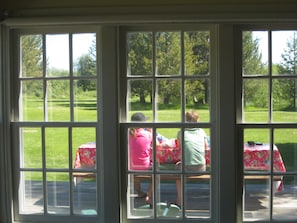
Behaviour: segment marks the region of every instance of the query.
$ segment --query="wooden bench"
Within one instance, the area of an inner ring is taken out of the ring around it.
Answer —
[[[270,179],[270,176],[268,175],[245,175],[244,178],[246,180],[266,180]],[[192,175],[186,176],[186,179],[189,180],[204,180],[211,179],[211,175],[205,174],[201,174],[203,175]],[[181,178],[177,176],[179,175],[175,175],[163,174],[165,175],[160,175],[162,180],[177,180]],[[137,179],[144,180],[151,180],[151,175],[139,175],[135,174],[135,176]],[[282,176],[278,175],[277,176],[273,176],[273,181],[280,181],[282,180]]]

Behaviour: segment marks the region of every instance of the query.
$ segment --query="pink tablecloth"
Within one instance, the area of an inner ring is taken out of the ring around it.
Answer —
[[[251,146],[246,143],[244,146],[244,170],[261,170],[266,171],[270,170],[270,144],[256,145],[256,144]],[[88,143],[80,146],[77,151],[76,156],[74,168],[95,168],[96,160],[96,143]],[[178,145],[174,144],[176,140],[173,142],[169,142],[170,146],[163,144],[163,146],[158,146],[156,149],[156,154],[157,162],[162,164],[173,163],[180,161],[181,151]],[[274,144],[273,151],[273,170],[277,172],[285,172],[286,170],[285,166],[278,148]],[[209,167],[211,163],[211,155],[210,157],[211,150],[207,149],[205,155],[206,159],[206,163]],[[282,189],[282,181],[278,187],[278,191]]]
[[[250,146],[246,143],[244,146],[244,164],[245,170],[270,170],[270,148],[269,144],[258,145]],[[74,168],[95,168],[96,160],[96,143],[87,143],[79,146],[76,155],[75,163]],[[181,151],[179,147],[170,146],[159,146],[156,150],[156,155],[157,161],[163,164],[170,163],[175,163],[180,161]],[[274,144],[273,153],[273,170],[279,172],[285,172],[286,170],[285,166],[280,153],[276,146]],[[211,149],[207,149],[205,154],[207,166],[211,164],[210,153]]]

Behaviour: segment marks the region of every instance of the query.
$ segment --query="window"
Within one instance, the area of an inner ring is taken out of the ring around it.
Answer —
[[[215,74],[211,65],[215,60],[213,48],[215,34],[212,26],[196,26],[179,28],[178,25],[170,28],[165,27],[150,29],[131,27],[123,30],[122,34],[123,44],[125,64],[122,68],[122,74],[121,81],[127,85],[122,85],[121,104],[125,104],[124,119],[121,124],[122,130],[122,145],[126,145],[124,156],[126,161],[122,165],[127,182],[126,199],[126,216],[127,220],[138,219],[174,219],[183,221],[187,219],[211,219],[214,211],[212,207],[213,188],[211,158],[210,152],[211,134],[215,126],[212,122],[212,106],[214,102],[212,83]],[[200,119],[190,120],[185,113],[193,111],[198,112]],[[189,149],[189,134],[193,134],[195,138],[194,143],[198,144],[193,150]],[[211,147],[211,151],[216,149],[215,147]]]
[[[243,155],[244,173],[244,203],[243,218],[245,222],[256,221],[275,221],[296,220],[296,181],[297,177],[296,172],[297,168],[296,163],[297,146],[296,135],[296,43],[296,30],[257,29],[247,29],[242,31],[242,73],[241,77],[242,85],[242,118],[239,124],[242,130],[244,145],[243,150],[239,153]],[[251,203],[252,200],[257,201],[257,203]],[[251,178],[255,178],[252,180],[247,180]]]
[[[81,151],[84,144],[89,143],[96,149],[100,143],[98,139],[98,127],[99,77],[97,63],[97,33],[93,31],[83,32],[38,32],[20,32],[18,36],[19,72],[14,93],[16,101],[18,101],[13,119],[14,132],[13,138],[16,160],[15,176],[19,176],[15,185],[16,197],[15,208],[17,221],[39,219],[44,222],[47,218],[62,216],[95,216],[99,214],[98,190],[100,191],[97,175],[96,151],[92,154],[82,154],[90,151]],[[84,163],[86,157],[93,158]],[[88,179],[80,178],[84,176],[92,176]]]

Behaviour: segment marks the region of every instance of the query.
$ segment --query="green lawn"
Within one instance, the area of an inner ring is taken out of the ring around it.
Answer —
[[[69,162],[68,160],[69,150],[68,146],[70,142],[68,141],[69,133],[67,128],[51,127],[53,128],[46,128],[45,135],[46,157],[46,168],[69,168]],[[23,128],[24,150],[24,166],[32,168],[42,168],[42,156],[41,128]],[[296,169],[297,139],[297,129],[276,129],[274,133],[274,143],[278,146],[288,170]],[[85,99],[77,100],[74,108],[75,112],[74,121],[97,121],[96,106],[95,101],[90,97]],[[71,165],[73,165],[76,151],[79,145],[88,142],[95,141],[95,128],[79,128],[77,127],[72,129],[72,156],[73,160]],[[70,121],[70,110],[68,101],[59,100],[49,102],[49,121]],[[24,119],[34,121],[43,121],[43,106],[42,101],[27,101],[24,111]],[[252,140],[259,142],[269,142],[269,131],[266,129],[249,129],[244,131],[244,141]],[[170,121],[180,122],[181,118],[181,112],[179,108],[164,109],[157,112],[158,118],[161,122]],[[275,120],[285,122],[297,122],[297,117],[296,112],[290,112],[280,111],[273,114]],[[263,111],[252,111],[245,111],[245,120],[249,121],[253,120],[259,122],[267,119],[267,112]],[[167,129],[161,128],[156,130],[168,138],[175,138],[179,129]],[[206,109],[196,109],[200,114],[202,122],[209,122],[209,111]],[[147,110],[142,111],[152,120],[152,112]],[[209,129],[206,129],[207,134],[209,134]],[[38,178],[41,175],[37,174]]]

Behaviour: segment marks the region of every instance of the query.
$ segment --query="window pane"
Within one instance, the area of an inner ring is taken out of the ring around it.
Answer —
[[[21,72],[20,77],[42,77],[43,73],[43,56],[42,39],[42,35],[22,35],[20,39],[20,49],[21,53],[20,57],[21,61]]]
[[[297,32],[295,31],[273,31],[272,34],[272,56],[273,66],[274,64],[272,71],[274,75],[296,75],[297,73],[296,57],[297,47],[296,49],[297,37]]]
[[[297,199],[297,192],[296,187],[297,177],[296,175],[294,176],[285,176],[283,180],[284,180],[284,189],[283,191],[278,193],[274,193],[273,200],[273,219],[280,221],[290,220],[294,222],[297,218],[297,205],[296,207]]]
[[[49,168],[69,168],[69,159],[68,134],[68,128],[46,128],[45,131],[45,135],[46,157],[46,167]]]
[[[23,168],[42,168],[42,154],[41,129],[39,128],[21,128],[20,131],[22,146],[20,149],[20,154],[24,154],[21,156],[20,165]]]
[[[157,32],[155,37],[156,39],[156,74],[159,75],[180,75],[181,73],[181,37],[180,32]]]
[[[48,214],[59,215],[69,215],[70,213],[70,201],[69,197],[70,193],[69,188],[69,175],[68,173],[48,172],[46,173],[47,185],[47,212]]]
[[[268,122],[269,119],[268,114],[269,114],[268,109],[269,102],[268,85],[268,80],[264,79],[244,79],[243,82],[243,101],[244,117],[244,121],[247,122]]]
[[[78,34],[73,34],[72,45],[73,43],[73,72],[74,76],[96,76],[97,72],[96,67],[96,34],[92,33],[88,33],[80,34],[82,33]]]
[[[18,193],[19,195],[19,202],[20,214],[40,214],[44,213],[44,203],[42,176],[42,172],[26,171],[21,171],[20,174],[20,184]]]
[[[297,112],[296,114],[297,108],[297,79],[274,79],[272,83],[273,107],[273,121],[276,122],[297,122]]]
[[[165,171],[175,171],[177,170],[176,165],[180,160],[181,162],[181,148],[178,141],[177,136],[177,134],[180,129],[176,128],[158,128],[157,130],[156,128],[157,145],[155,150],[156,158],[156,167],[158,170]]]
[[[245,75],[268,75],[268,32],[266,31],[246,31],[242,32],[242,67],[242,74]]]
[[[277,162],[281,162],[283,161],[285,165],[285,169],[277,169],[274,171],[279,171],[281,172],[286,171],[290,172],[297,171],[297,140],[296,136],[297,132],[297,129],[275,129],[274,132],[274,142],[277,146],[281,154],[282,160],[277,160]]]
[[[23,80],[25,81],[21,81],[21,87],[19,104],[20,116],[20,120],[25,121],[43,121],[44,119],[44,109],[43,94],[44,96],[43,89],[43,82],[38,80]]]
[[[185,74],[187,75],[204,75],[209,74],[209,70],[210,50],[210,35],[208,31],[192,31],[188,32],[184,32],[184,46]]]
[[[207,79],[190,79],[185,81],[185,96],[186,104],[185,108],[186,110],[195,109],[199,114],[200,118],[200,122],[208,122],[210,121],[209,116],[210,118],[210,87],[209,80]]]
[[[152,75],[153,73],[153,57],[152,50],[153,48],[152,43],[153,41],[151,32],[129,32],[127,35],[127,58],[128,62],[127,67],[127,74],[128,76],[133,75]]]
[[[177,79],[163,79],[158,81],[157,82],[157,101],[158,105],[157,116],[157,120],[160,122],[176,122],[181,121],[181,80]]]
[[[244,132],[244,144],[242,150],[243,148],[243,162],[245,171],[270,171],[271,169],[271,163],[270,165],[271,160],[270,137],[270,133],[269,129],[245,129]]]
[[[46,35],[46,56],[47,60],[46,73],[47,76],[69,76],[69,35],[67,34],[61,34],[49,35],[50,34]]]
[[[126,84],[128,84],[127,89],[127,106],[128,114],[127,120],[129,120],[133,113],[140,111],[143,112],[148,119],[149,123],[154,121],[153,117],[152,108],[152,81],[150,80],[131,80]]]
[[[47,113],[48,121],[69,121],[70,119],[70,100],[69,85],[69,81],[67,80],[49,80],[51,81],[47,81]]]
[[[198,218],[202,219],[206,218],[210,218],[211,214],[211,184],[210,175],[188,175],[185,179],[185,183],[184,187],[185,193],[185,207],[186,213],[185,213],[187,218]]]
[[[269,179],[256,179],[254,180],[245,180],[244,182],[243,211],[244,209],[243,216],[243,220],[246,221],[265,221],[265,220],[269,222],[270,217],[269,212],[270,214],[270,199],[269,188],[270,190],[269,183]],[[259,177],[266,178],[266,176],[260,176],[256,176]]]
[[[74,96],[74,120],[77,121],[97,121],[97,89],[96,80],[82,79],[80,80],[76,80],[73,82]]]

